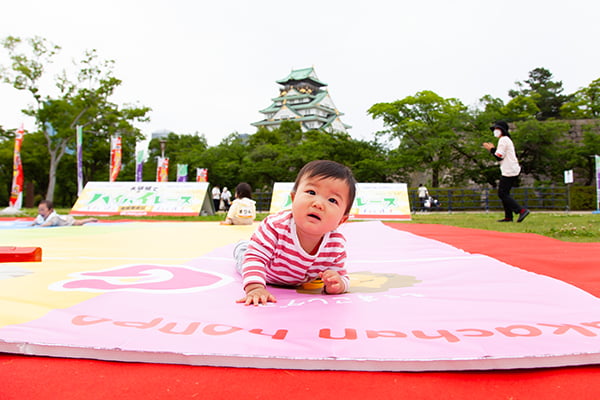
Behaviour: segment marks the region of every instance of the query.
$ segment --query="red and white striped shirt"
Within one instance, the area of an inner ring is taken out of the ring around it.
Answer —
[[[325,234],[317,252],[313,255],[307,253],[301,246],[296,231],[296,227],[291,211],[287,210],[265,218],[251,238],[242,265],[243,286],[253,283],[282,285],[287,286],[297,286],[315,279],[319,277],[319,273],[328,270],[334,270],[340,274],[345,286],[345,292],[349,287],[349,278],[344,267],[346,256],[345,246],[346,241],[343,235],[336,231],[329,232]]]

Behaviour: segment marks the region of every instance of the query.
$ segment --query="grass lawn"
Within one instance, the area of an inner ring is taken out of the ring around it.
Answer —
[[[496,220],[503,218],[503,212],[478,213],[474,212],[456,212],[450,213],[440,212],[417,213],[412,215],[412,220],[401,223],[439,224],[460,227],[509,232],[532,233],[572,242],[600,242],[600,214],[594,214],[590,212],[538,212],[534,211],[521,223],[500,223]],[[220,221],[225,219],[225,214],[221,212],[216,215],[210,216],[180,217],[165,216],[149,217],[128,217],[118,216],[100,217],[101,220],[119,220],[123,219],[142,220],[189,221]],[[38,209],[22,209],[22,216],[36,217]],[[57,209],[58,214],[68,214],[71,209]],[[261,220],[266,217],[268,213],[259,213],[256,220]]]
[[[538,212],[534,211],[521,223],[501,223],[496,221],[504,217],[504,212],[479,213],[463,212],[446,213],[442,212],[422,213],[413,214],[411,223],[441,224],[460,227],[509,232],[532,233],[572,242],[600,242],[600,214],[593,214],[589,212],[582,213],[550,212]]]

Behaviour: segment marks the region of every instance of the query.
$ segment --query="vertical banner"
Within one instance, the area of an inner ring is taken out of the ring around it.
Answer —
[[[9,207],[20,209],[22,205],[24,179],[23,170],[20,153],[21,146],[24,134],[24,129],[22,124],[21,128],[16,131],[15,141],[13,163],[13,176],[10,199],[9,200]]]
[[[168,173],[169,159],[166,157],[158,157],[157,168],[157,174],[156,181],[159,182],[168,182]]]
[[[144,149],[138,149],[136,152],[136,165],[135,182],[142,182],[143,166],[144,159],[145,157],[145,153]]]
[[[196,181],[199,182],[208,182],[208,170],[205,168],[197,168],[197,174]]]
[[[600,157],[599,155],[595,155],[595,159],[596,179],[596,190],[597,200],[596,198],[597,208],[596,213],[600,213]]]
[[[110,171],[109,182],[115,182],[117,178],[121,168],[121,160],[122,156],[121,143],[121,136],[111,137],[111,142],[110,165]]]
[[[187,181],[188,169],[188,165],[186,164],[177,164],[177,177],[176,181],[179,182],[185,182]]]
[[[77,189],[78,187],[77,193],[79,197],[83,189],[83,175],[82,158],[83,160],[82,151],[82,128],[79,124],[76,127],[76,151],[77,161],[76,159],[77,165]]]

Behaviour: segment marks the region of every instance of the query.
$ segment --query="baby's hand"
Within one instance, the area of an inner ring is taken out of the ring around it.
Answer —
[[[336,271],[330,270],[323,271],[319,275],[323,281],[325,288],[325,292],[329,294],[339,294],[344,293],[345,289],[345,285],[340,275]]]
[[[238,303],[245,303],[245,305],[250,305],[252,304],[256,306],[260,304],[264,304],[266,305],[269,301],[275,303],[277,299],[266,288],[266,287],[260,284],[251,284],[246,287],[246,294],[243,298],[236,301]]]

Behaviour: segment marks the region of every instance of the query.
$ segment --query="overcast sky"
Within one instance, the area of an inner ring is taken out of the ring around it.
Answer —
[[[377,0],[355,2],[344,0],[295,1],[265,0],[193,1],[176,0],[114,1],[92,2],[69,0],[21,0],[3,3],[0,36],[43,37],[62,47],[60,67],[67,67],[71,59],[80,59],[86,49],[96,49],[101,58],[116,61],[115,75],[123,81],[112,100],[118,104],[131,103],[152,107],[151,122],[139,126],[145,134],[164,129],[181,134],[203,133],[212,147],[232,132],[253,133],[257,130],[249,124],[263,119],[258,111],[269,106],[279,87],[275,81],[284,77],[293,69],[313,66],[320,80],[328,84],[329,95],[343,115],[342,121],[354,127],[349,131],[354,138],[370,140],[383,124],[368,117],[367,109],[375,103],[398,100],[423,90],[431,90],[444,97],[458,98],[466,105],[473,105],[485,94],[508,100],[507,90],[515,88],[515,82],[526,80],[531,69],[543,67],[551,71],[556,81],[562,81],[566,95],[600,78],[600,55],[598,51],[600,35],[600,2],[585,0],[506,0],[493,2],[482,0],[431,0],[427,1]],[[0,125],[8,129],[25,123],[26,129],[34,129],[33,122],[24,118],[19,110],[31,103],[31,98],[6,84],[0,84]],[[0,62],[5,63],[6,54],[0,54]]]

